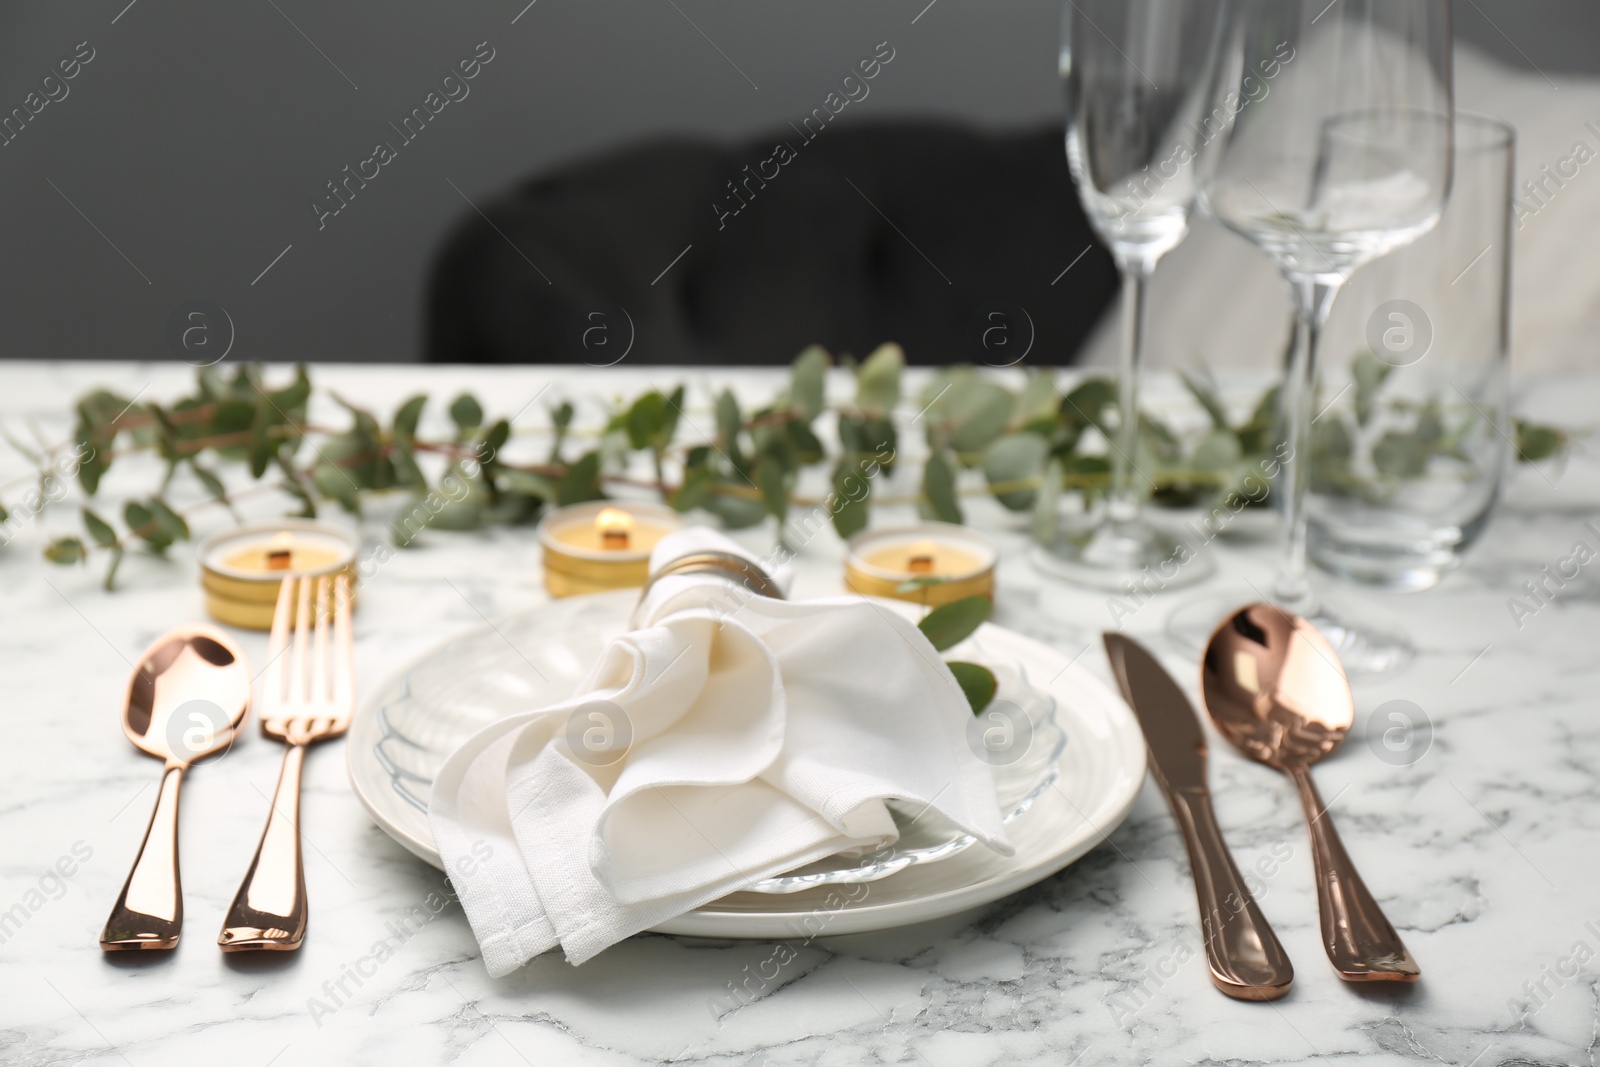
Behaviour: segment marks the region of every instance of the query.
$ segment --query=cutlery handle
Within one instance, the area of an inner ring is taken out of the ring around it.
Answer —
[[[1417,981],[1421,971],[1355,869],[1322,802],[1306,767],[1291,769],[1308,820],[1318,894],[1321,929],[1324,946],[1337,973],[1347,981]]]
[[[1167,797],[1186,843],[1196,886],[1207,960],[1213,981],[1224,994],[1239,999],[1265,1001],[1286,995],[1294,978],[1292,964],[1236,868],[1219,828],[1208,793],[1201,791],[1172,791]]]
[[[288,745],[267,823],[251,865],[227,915],[217,942],[224,951],[272,950],[294,950],[300,947],[307,924],[307,904],[299,826],[300,779],[306,748],[303,744]]]
[[[177,827],[179,791],[184,767],[170,764],[164,772],[156,804],[134,865],[100,936],[100,946],[107,951],[175,948],[180,938],[183,914],[179,865]]]

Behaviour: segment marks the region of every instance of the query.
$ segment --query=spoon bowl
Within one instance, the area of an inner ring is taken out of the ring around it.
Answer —
[[[1248,756],[1284,772],[1295,781],[1308,821],[1317,881],[1323,943],[1336,970],[1347,981],[1415,981],[1421,976],[1419,968],[1356,871],[1315,788],[1308,769],[1342,743],[1354,720],[1354,702],[1345,673],[1333,648],[1310,623],[1273,605],[1260,603],[1245,606],[1222,623],[1209,640],[1202,663],[1202,690],[1207,710],[1220,732]]]
[[[225,634],[207,625],[176,629],[162,636],[142,655],[129,684],[123,711],[124,733],[137,748],[164,761],[165,767],[157,802],[135,863],[102,933],[99,943],[105,951],[175,948],[181,931],[182,907],[177,838],[178,793],[183,772],[195,762],[229,747],[250,708],[251,675],[242,650]]]
[[[1256,760],[1286,771],[1317,762],[1342,743],[1354,720],[1354,702],[1345,673],[1334,649],[1310,622],[1270,605],[1255,603],[1235,613],[1213,635],[1203,660],[1202,681],[1207,709],[1218,729],[1236,746]]]

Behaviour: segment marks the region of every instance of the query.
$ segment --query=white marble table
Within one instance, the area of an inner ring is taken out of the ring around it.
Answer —
[[[1385,597],[1355,592],[1406,624],[1423,654],[1403,676],[1357,689],[1358,731],[1317,773],[1353,856],[1426,972],[1416,988],[1345,986],[1323,961],[1302,818],[1288,781],[1216,744],[1212,775],[1220,816],[1242,868],[1264,864],[1262,904],[1298,967],[1294,992],[1272,1006],[1228,1001],[1210,987],[1199,952],[1195,904],[1178,834],[1151,786],[1111,840],[1057,877],[975,913],[882,934],[819,940],[801,948],[760,999],[726,1012],[726,988],[773,954],[773,945],[641,935],[578,969],[547,955],[507,980],[489,980],[446,882],[375,828],[349,791],[340,743],[314,750],[308,762],[305,813],[312,928],[302,952],[261,960],[221,955],[214,934],[255,845],[282,750],[252,732],[219,763],[199,769],[186,785],[182,837],[188,930],[176,953],[103,956],[95,941],[148,817],[159,767],[127,745],[115,719],[130,660],[163,629],[201,614],[193,550],[181,545],[169,562],[130,557],[112,594],[91,570],[49,567],[37,555],[45,534],[77,526],[75,499],[57,505],[0,551],[0,693],[4,694],[0,916],[0,1062],[24,1064],[601,1064],[988,1064],[1297,1063],[1593,1064],[1600,1037],[1600,836],[1599,595],[1591,567],[1518,628],[1506,598],[1564,556],[1600,510],[1600,467],[1580,456],[1563,471],[1518,471],[1499,517],[1464,569],[1427,594]],[[358,673],[369,685],[446,634],[544,601],[529,531],[425,535],[423,547],[396,556],[366,588],[357,626]],[[419,387],[447,398],[468,385],[508,416],[553,382],[551,396],[631,392],[646,383],[733,381],[756,396],[771,392],[771,375],[694,372],[321,368],[316,378],[386,412]],[[977,506],[971,515],[1004,545],[998,620],[1103,666],[1096,635],[1109,624],[1106,601],[1034,574],[1015,518]],[[188,369],[145,365],[0,363],[0,422],[10,434],[64,434],[69,400],[96,383],[168,398],[183,388]],[[1432,721],[1432,747],[1410,766],[1381,761],[1369,744],[1368,715],[1389,699],[1413,700]],[[1532,383],[1520,408],[1583,426],[1600,400],[1600,377]],[[841,547],[829,533],[802,552],[799,593],[837,590]],[[1269,552],[1219,541],[1214,551],[1223,576],[1267,577]],[[151,467],[116,469],[102,492],[109,500],[150,490]],[[1130,632],[1157,635],[1170,598],[1127,619]],[[0,482],[27,468],[12,455],[0,461]],[[542,419],[543,400],[517,422],[532,433]],[[195,518],[201,531],[228,521],[214,511]],[[265,637],[244,634],[246,650],[260,657]],[[772,534],[760,528],[742,535],[755,548]]]

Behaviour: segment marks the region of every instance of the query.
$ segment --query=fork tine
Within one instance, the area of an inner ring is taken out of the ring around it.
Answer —
[[[284,658],[288,651],[294,588],[294,578],[286,576],[281,583],[270,634],[267,663],[263,675],[263,693],[265,697],[265,710],[281,705],[286,699],[284,685],[286,676]]]
[[[350,579],[348,574],[341,573],[335,577],[336,609],[334,615],[334,647],[332,651],[333,701],[337,713],[341,718],[349,715],[353,707],[353,641],[351,625],[351,600]]]
[[[311,626],[310,611],[311,581],[302,577],[298,582],[298,607],[293,638],[293,648],[290,666],[290,701],[295,703],[307,701],[308,648]]]
[[[311,700],[318,704],[331,698],[328,671],[328,617],[333,607],[332,598],[331,579],[326,576],[315,579],[315,627],[312,647]]]

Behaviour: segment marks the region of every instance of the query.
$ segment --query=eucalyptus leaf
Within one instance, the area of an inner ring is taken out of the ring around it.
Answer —
[[[783,463],[776,456],[766,455],[758,462],[755,471],[755,479],[767,512],[775,517],[781,529],[787,515],[790,486],[790,476]]]
[[[838,421],[838,432],[847,460],[858,460],[869,457],[876,461],[885,471],[892,471],[898,451],[898,436],[896,426],[888,419],[841,414]]]
[[[1311,428],[1311,443],[1313,462],[1342,462],[1350,459],[1354,452],[1354,439],[1343,419],[1330,416],[1317,421]]]
[[[494,476],[503,487],[516,493],[546,501],[556,500],[558,495],[555,481],[545,475],[512,467],[503,466],[497,469]]]
[[[686,512],[705,505],[716,483],[716,473],[706,465],[686,470],[683,480],[672,496],[670,502],[672,507],[679,512]]]
[[[1060,416],[1064,423],[1080,427],[1092,426],[1105,432],[1107,428],[1106,411],[1117,404],[1118,394],[1116,384],[1105,378],[1088,378],[1063,397],[1059,410]]]
[[[1567,435],[1560,430],[1518,419],[1515,424],[1516,438],[1516,448],[1521,459],[1526,462],[1537,462],[1559,454],[1565,451],[1567,444]]]
[[[1413,434],[1392,431],[1383,435],[1372,448],[1372,459],[1374,467],[1380,474],[1401,479],[1414,478],[1422,474],[1427,468],[1430,449]]]
[[[971,372],[970,368],[942,368],[935,371],[917,401],[922,420],[926,426],[931,427],[941,423],[945,418],[949,397]],[[935,444],[930,437],[930,445]]]
[[[665,396],[657,391],[651,391],[639,397],[628,410],[626,418],[626,428],[630,444],[636,449],[650,447],[660,434],[665,424],[667,413],[667,401]]]
[[[1215,383],[1208,378],[1202,378],[1187,371],[1180,371],[1180,376],[1184,384],[1209,416],[1215,429],[1226,431],[1230,426],[1225,406],[1216,390]]]
[[[481,426],[484,419],[483,408],[477,399],[470,394],[464,393],[454,399],[448,408],[451,419],[463,435]]]
[[[500,453],[510,439],[511,431],[509,421],[502,419],[494,423],[484,437],[477,450],[482,467],[489,468],[501,465]]]
[[[1097,455],[1079,454],[1061,459],[1064,486],[1074,488],[1082,494],[1086,505],[1091,505],[1108,491],[1110,478],[1110,463],[1108,457],[1102,454]]]
[[[97,545],[108,547],[117,543],[118,538],[114,529],[86,506],[82,511],[82,517],[87,530]]]
[[[1060,496],[1062,491],[1063,469],[1060,459],[1052,458],[1045,467],[1040,486],[1034,501],[1031,528],[1036,543],[1043,545],[1052,545],[1059,535],[1060,523]]]
[[[1011,418],[1015,401],[1009,390],[992,381],[977,379],[960,389],[951,397],[946,409],[947,417],[955,426],[950,445],[960,454],[979,453],[1004,432]]]
[[[211,497],[219,502],[226,504],[228,500],[228,495],[225,485],[215,473],[191,460],[190,469],[196,478]]]
[[[428,525],[437,529],[459,531],[478,529],[484,524],[486,513],[483,503],[469,500],[446,500],[434,511]]]
[[[754,499],[737,490],[748,490],[749,486],[742,481],[718,480],[714,492],[705,499],[701,507],[719,517],[729,529],[741,529],[756,525],[767,517],[768,511],[764,501]]]
[[[833,493],[829,500],[833,524],[838,534],[844,538],[849,538],[866,527],[869,517],[868,499],[871,491],[871,483],[854,464],[842,460],[835,468],[832,478]]]
[[[274,413],[269,403],[264,399],[253,408],[252,421],[249,429],[248,460],[252,477],[260,478],[270,466],[271,459],[276,450],[271,430],[275,423],[273,417]]]
[[[1015,417],[1025,426],[1045,420],[1054,422],[1057,416],[1060,395],[1056,385],[1053,372],[1035,370],[1030,372],[1017,397]]]
[[[803,465],[818,463],[825,458],[826,450],[822,443],[810,427],[798,421],[790,421],[784,424],[784,431],[797,462]]]
[[[157,554],[163,554],[171,545],[175,539],[170,525],[155,515],[149,506],[131,500],[124,507],[124,520],[131,534],[143,541],[148,548]]]
[[[731,390],[725,389],[718,397],[715,403],[715,418],[717,430],[717,437],[721,448],[729,461],[737,467],[741,461],[739,434],[743,424],[739,404]]]
[[[359,488],[340,467],[331,462],[325,461],[316,464],[311,471],[311,483],[324,496],[334,500],[344,509],[354,515],[360,515]]]
[[[393,432],[396,438],[408,441],[414,440],[420,419],[428,399],[427,394],[420,394],[407,399],[397,411],[392,422]]]
[[[792,365],[789,403],[791,410],[806,423],[813,421],[823,409],[826,372],[830,362],[827,351],[820,346],[814,345],[803,350]]]
[[[80,424],[75,440],[75,452],[77,457],[77,477],[80,485],[86,494],[92,496],[97,492],[100,480],[111,467],[111,452],[108,441],[96,444],[91,432]]]
[[[1230,471],[1237,466],[1242,456],[1242,450],[1236,436],[1225,430],[1217,430],[1206,436],[1195,449],[1190,459],[1190,466],[1197,471],[1220,473]]]
[[[1270,448],[1277,438],[1277,418],[1281,387],[1275,385],[1262,395],[1247,422],[1238,431],[1241,447],[1246,454],[1256,454]]]
[[[904,352],[899,345],[891,343],[882,345],[872,352],[857,372],[858,387],[856,404],[862,411],[877,415],[886,415],[894,409],[901,397],[901,373],[905,364]]]
[[[80,539],[73,537],[61,537],[51,540],[42,552],[48,561],[60,565],[67,565],[84,562],[87,557],[87,549]]]
[[[954,676],[974,715],[979,714],[993,702],[998,686],[996,677],[991,670],[981,665],[962,661],[951,661],[946,664]]]
[[[924,517],[957,524],[963,523],[963,514],[957,498],[954,467],[943,453],[936,453],[929,457],[924,469],[922,489],[924,499],[919,508]]]
[[[190,532],[186,521],[163,500],[157,496],[149,501],[149,508],[151,515],[165,535],[172,541],[189,540]]]
[[[999,438],[985,450],[983,466],[986,479],[998,503],[1011,510],[1020,511],[1033,507],[1037,494],[1035,489],[1026,487],[1018,488],[1018,483],[1038,482],[1049,453],[1049,442],[1037,434],[1024,432]]]
[[[390,459],[394,474],[394,484],[399,487],[414,488],[425,488],[426,479],[415,457],[411,441],[397,436]]]
[[[1183,443],[1165,423],[1145,413],[1140,413],[1138,420],[1137,450],[1143,459],[1141,467],[1145,469],[1155,466],[1174,466],[1180,463],[1183,453]]]
[[[297,364],[295,379],[282,389],[268,393],[274,407],[292,421],[303,422],[312,387],[308,370],[305,364]]]
[[[562,506],[599,499],[604,497],[600,484],[601,456],[597,451],[588,453],[567,468],[557,483],[557,503]]]
[[[982,596],[970,596],[943,605],[934,609],[918,623],[918,627],[937,651],[945,651],[969,637],[991,614],[993,605],[989,598]]]
[[[575,415],[575,409],[570,402],[565,401],[551,410],[551,418],[554,434],[548,460],[552,464],[559,464],[563,446]]]

